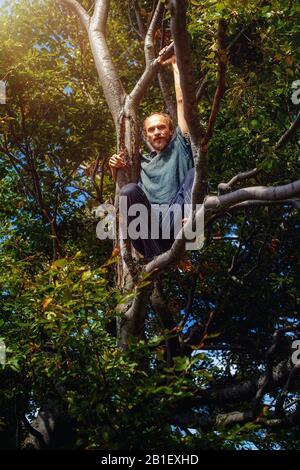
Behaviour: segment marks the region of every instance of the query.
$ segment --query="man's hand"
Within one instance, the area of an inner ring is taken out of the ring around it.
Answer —
[[[162,57],[164,53],[168,46],[166,46],[159,52],[157,60],[159,64],[163,66],[172,65],[176,64],[176,58],[175,54],[172,54],[172,56],[165,60],[162,60]]]
[[[116,177],[118,169],[126,167],[127,165],[125,162],[124,156],[124,152],[120,152],[119,154],[115,154],[110,158],[109,162],[109,166],[114,180],[116,181]]]

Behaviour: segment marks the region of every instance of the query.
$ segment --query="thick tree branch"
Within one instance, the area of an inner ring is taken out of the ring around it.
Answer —
[[[217,196],[208,196],[205,202],[205,210],[215,210],[232,207],[234,205],[246,201],[282,201],[291,198],[300,194],[300,179],[291,183],[285,185],[274,187],[266,187],[260,186],[243,188],[229,194]]]
[[[144,335],[144,330],[145,318],[149,297],[151,286],[148,285],[146,288],[141,289],[135,288],[135,295],[134,300],[130,299],[128,303],[128,309],[120,320],[119,327],[118,338],[119,336],[119,344],[122,349],[126,348],[128,344],[130,337],[140,338],[141,339]],[[123,309],[124,309],[124,304],[120,304]]]
[[[82,24],[88,32],[90,20],[90,16],[89,15],[82,5],[76,0],[57,0],[59,3],[64,4],[74,13],[78,16]]]
[[[191,138],[196,144],[200,139],[204,134],[204,130],[200,124],[197,109],[195,86],[195,81],[193,75],[192,56],[190,46],[190,39],[187,31],[186,14],[186,0],[170,0],[171,12],[171,28],[173,40],[174,40],[177,63],[180,74],[180,82],[183,94],[184,110],[184,116],[187,122]]]
[[[110,2],[109,0],[96,0],[94,12],[90,22],[89,35],[91,47],[99,77],[105,97],[113,117],[116,126],[118,126],[118,120],[125,98],[126,93],[118,76],[109,51],[106,39],[106,26],[108,17]]]
[[[263,200],[254,200],[244,201],[240,203],[236,204],[235,204],[226,211],[231,213],[236,211],[240,209],[247,209],[255,207],[262,207],[278,205],[291,205],[295,207],[297,207],[297,203],[299,203],[300,199],[299,200],[300,195],[299,193],[299,197],[285,199],[275,200],[271,200],[267,201]]]
[[[182,91],[184,115],[189,131],[192,147],[195,165],[195,175],[192,193],[193,204],[198,203],[202,203],[207,192],[208,170],[208,165],[207,154],[200,153],[201,139],[205,136],[205,131],[200,122],[197,110],[196,88],[193,73],[192,57],[189,36],[187,30],[186,15],[187,5],[186,0],[170,0],[171,14],[171,28],[173,40],[174,40],[177,63],[180,75],[180,83]]]
[[[203,204],[198,210],[197,217],[201,217],[201,212],[205,211],[205,225],[208,225],[216,214],[225,212],[240,204],[239,209],[243,202],[251,203],[251,201],[259,202],[263,205],[269,205],[270,201],[277,203],[285,203],[285,201],[295,196],[300,195],[300,180],[285,185],[274,187],[264,187],[260,186],[254,187],[249,187],[237,190],[231,193],[218,196],[207,196]],[[170,250],[163,253],[145,266],[145,271],[149,273],[155,270],[161,270],[166,268],[177,261],[185,250],[185,244],[186,240],[185,233],[192,232],[192,219],[191,217],[179,233]]]
[[[235,411],[233,412],[213,415],[206,413],[201,413],[197,412],[193,413],[189,412],[184,415],[176,414],[171,420],[173,425],[181,426],[185,426],[191,428],[199,428],[204,431],[209,431],[216,428],[220,427],[224,428],[228,428],[237,424],[241,425],[253,420],[254,418],[252,412],[243,412]]]
[[[258,426],[258,429],[262,428],[266,429],[270,428],[272,429],[276,428],[281,429],[285,427],[298,426],[300,422],[299,415],[297,412],[283,419],[278,419],[272,416],[268,417],[255,417],[251,411],[247,412],[234,411],[232,412],[214,415],[210,415],[207,413],[193,413],[189,412],[184,415],[176,414],[174,416],[170,421],[171,423],[180,427],[184,427],[200,429],[203,431],[209,431],[220,428],[229,428],[237,424],[242,425],[252,421]]]
[[[106,27],[110,4],[110,0],[95,0],[94,12],[91,18],[82,6],[75,0],[59,0],[75,12],[85,26],[89,36],[90,44],[99,78],[107,102],[117,128],[118,128],[118,120],[126,95],[124,88],[118,76],[109,51],[106,39]]]
[[[42,433],[40,432],[32,426],[26,417],[25,414],[22,414],[21,419],[23,423],[26,430],[27,431],[34,437],[37,439],[39,449],[46,449],[46,444]]]

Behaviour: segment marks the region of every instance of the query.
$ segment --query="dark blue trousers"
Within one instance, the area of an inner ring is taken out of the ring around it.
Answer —
[[[148,219],[144,225],[148,224],[145,230],[147,231],[146,236],[135,239],[131,238],[131,242],[135,249],[145,257],[149,261],[154,257],[170,249],[175,239],[174,226],[178,227],[178,222],[180,217],[180,225],[184,214],[184,204],[191,204],[191,193],[194,176],[194,167],[187,174],[182,184],[178,189],[171,201],[167,202],[168,206],[162,215],[161,213],[158,220],[159,232],[159,239],[151,238],[151,216],[155,218],[155,212],[144,192],[137,183],[130,183],[122,187],[119,196],[127,196],[127,214],[124,213],[125,209],[122,209],[122,204],[120,204],[120,216],[128,218],[127,219],[129,225],[137,216],[128,215],[129,208],[134,204],[143,204],[147,210],[147,215]],[[162,231],[163,223],[166,219],[170,220],[170,235],[167,239],[162,236]],[[172,207],[175,204],[182,209],[174,213]]]

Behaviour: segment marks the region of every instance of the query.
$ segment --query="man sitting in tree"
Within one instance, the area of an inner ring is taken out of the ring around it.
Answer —
[[[164,113],[156,112],[147,117],[144,122],[144,135],[149,145],[153,150],[150,154],[141,155],[141,171],[138,183],[129,183],[122,187],[120,196],[127,196],[127,211],[134,204],[143,204],[147,209],[147,214],[159,218],[160,231],[166,219],[171,221],[171,232],[167,239],[161,236],[157,239],[153,238],[148,227],[147,236],[135,239],[130,238],[134,248],[149,260],[167,250],[171,247],[176,235],[174,231],[176,212],[173,214],[172,206],[179,205],[182,209],[180,216],[181,222],[184,204],[191,204],[191,192],[194,175],[194,164],[188,136],[188,129],[183,112],[183,101],[178,69],[175,56],[165,62],[161,61],[161,65],[172,64],[177,104],[178,127],[174,130],[170,116]],[[123,152],[110,157],[109,164],[113,177],[116,181],[117,170],[126,166]],[[136,217],[128,215],[128,224]],[[122,210],[120,205],[120,214]]]

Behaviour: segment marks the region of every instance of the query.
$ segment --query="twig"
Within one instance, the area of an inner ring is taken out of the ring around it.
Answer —
[[[226,193],[226,192],[231,190],[235,185],[241,181],[251,178],[255,176],[261,172],[261,170],[257,168],[244,172],[241,172],[236,175],[227,183],[220,183],[218,186],[218,194],[220,195]]]
[[[300,126],[300,110],[298,114],[298,115],[289,128],[280,138],[277,142],[274,147],[275,150],[278,150],[293,136]]]

